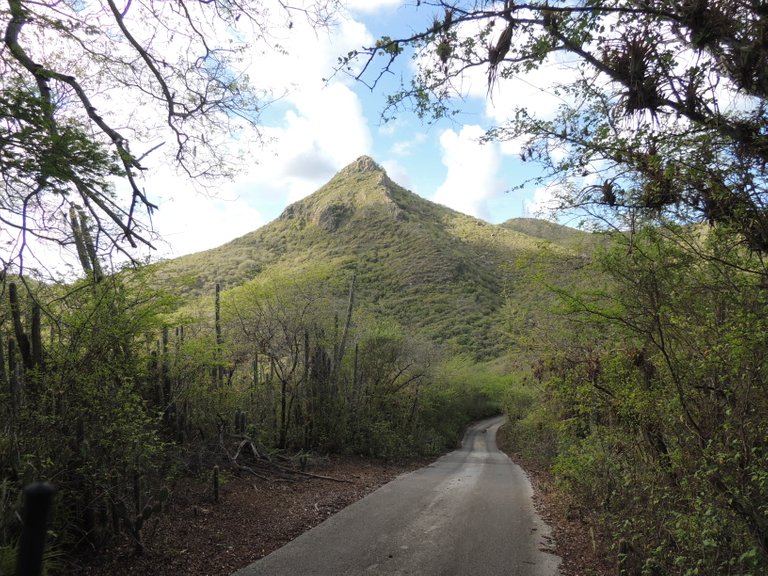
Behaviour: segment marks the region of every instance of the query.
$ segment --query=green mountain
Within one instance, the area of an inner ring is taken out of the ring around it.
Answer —
[[[528,323],[546,301],[540,281],[551,282],[571,274],[580,260],[579,240],[591,235],[544,222],[515,219],[499,227],[420,198],[393,182],[381,167],[365,155],[346,167],[314,194],[286,208],[279,218],[255,231],[215,249],[167,261],[158,266],[156,276],[161,284],[192,297],[212,294],[216,281],[226,289],[254,282],[268,283],[278,278],[327,277],[341,294],[354,273],[358,305],[376,317],[393,318],[406,328],[479,358],[496,357],[510,347],[509,314],[517,315]]]
[[[590,236],[578,230],[566,226],[540,219],[532,218],[513,218],[502,223],[499,226],[512,230],[537,238],[549,241],[558,244],[572,246]]]

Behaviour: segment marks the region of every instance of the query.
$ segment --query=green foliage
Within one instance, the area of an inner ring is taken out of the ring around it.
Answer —
[[[36,309],[42,309],[44,343],[41,362],[22,362],[17,346],[11,358],[1,358],[2,410],[10,425],[0,433],[0,461],[8,491],[0,509],[0,546],[12,546],[19,527],[15,519],[19,489],[30,480],[49,479],[57,483],[56,545],[72,554],[82,545],[97,547],[128,538],[139,551],[149,544],[177,468],[208,478],[216,465],[224,477],[234,452],[244,439],[262,454],[278,451],[358,453],[392,460],[437,453],[455,447],[468,421],[500,412],[514,380],[506,375],[508,363],[478,362],[478,358],[494,358],[515,341],[515,369],[526,362],[524,330],[546,323],[538,286],[572,276],[584,257],[573,248],[481,222],[419,199],[391,182],[371,160],[363,157],[314,195],[289,208],[277,222],[219,249],[152,267],[96,276],[69,286],[34,286],[34,303],[23,294],[0,310],[0,339],[3,343],[42,332],[33,328]],[[184,300],[171,299],[147,287],[151,282],[184,294]]]
[[[630,553],[645,571],[678,574],[760,574],[768,567],[767,535],[768,505],[765,496],[767,405],[764,390],[768,364],[765,318],[768,304],[763,285],[766,273],[760,256],[738,249],[739,238],[721,228],[708,231],[673,226],[645,229],[634,236],[630,245],[619,244],[599,258],[600,269],[613,281],[605,290],[568,297],[572,314],[593,327],[573,340],[570,348],[551,355],[537,374],[546,381],[547,405],[559,421],[554,469],[571,492],[617,539],[631,543]]]
[[[762,43],[768,24],[759,3],[721,2],[682,3],[666,1],[646,6],[623,0],[597,1],[582,4],[486,2],[417,2],[413,13],[428,12],[405,38],[386,37],[353,55],[362,70],[356,78],[374,87],[398,58],[411,57],[414,76],[388,97],[382,115],[388,121],[404,108],[435,121],[450,115],[464,98],[468,70],[486,69],[489,96],[501,82],[559,62],[569,61],[569,66],[547,89],[560,99],[558,109],[544,112],[520,107],[485,135],[488,140],[522,142],[520,160],[537,162],[543,170],[533,180],[554,190],[561,208],[585,209],[598,220],[620,227],[641,217],[656,219],[665,217],[691,223],[707,221],[731,228],[754,250],[768,251],[765,162],[768,157],[766,51]]]
[[[591,250],[595,243],[594,236],[570,229],[572,240],[567,246],[556,245],[557,234],[531,236],[526,232],[492,225],[421,199],[397,185],[369,158],[363,157],[344,169],[315,194],[287,208],[279,219],[222,247],[162,263],[153,270],[159,285],[192,297],[210,294],[217,280],[227,289],[252,283],[256,286],[275,286],[285,282],[307,281],[311,285],[321,276],[332,283],[334,293],[342,294],[346,288],[336,281],[356,272],[359,307],[381,319],[393,318],[400,324],[458,352],[486,360],[506,352],[511,342],[501,328],[503,317],[500,311],[505,298],[513,298],[524,311],[539,309],[539,288],[530,281],[543,274],[551,283],[567,277],[580,262],[578,256]],[[259,271],[255,273],[244,262],[255,262]]]
[[[42,289],[34,296],[40,302],[49,297],[43,308],[50,323],[51,338],[45,349],[44,363],[21,372],[16,401],[0,434],[0,469],[3,473],[3,495],[0,520],[0,545],[7,546],[17,537],[20,527],[14,519],[19,511],[19,494],[23,487],[33,481],[51,480],[57,487],[52,546],[69,550],[85,543],[95,545],[116,537],[108,518],[111,514],[117,526],[122,518],[128,528],[130,504],[135,499],[149,503],[156,497],[169,471],[166,447],[157,430],[156,417],[147,401],[145,361],[136,353],[136,339],[157,326],[158,313],[166,309],[166,302],[143,287],[140,276],[119,275],[94,284],[89,282],[48,292]],[[131,533],[140,546],[140,527],[133,523]],[[142,478],[136,494],[133,477]]]
[[[1,267],[23,269],[25,251],[40,244],[72,245],[67,218],[70,208],[80,206],[90,214],[104,250],[114,249],[125,253],[141,244],[150,248],[153,237],[148,218],[155,206],[139,183],[144,157],[168,154],[154,161],[173,165],[198,184],[231,175],[242,159],[232,146],[240,140],[244,150],[260,135],[257,127],[263,92],[253,86],[241,66],[240,56],[261,40],[236,29],[246,20],[264,32],[279,25],[260,0],[240,2],[236,7],[203,3],[195,13],[166,12],[159,18],[155,7],[134,4],[120,11],[113,5],[33,4],[12,0],[5,5],[0,23],[5,47],[0,53],[0,126],[0,166],[3,200],[0,212],[6,234],[19,234],[7,244]],[[319,1],[300,10],[311,26],[324,27],[332,16],[334,2]],[[125,110],[143,108],[146,112],[139,127]],[[233,32],[224,41],[218,32],[222,26]],[[136,82],[137,75],[152,77],[152,83]],[[177,58],[166,58],[170,45],[177,51]],[[282,9],[286,16],[299,9],[284,5]],[[162,140],[175,143],[168,148],[155,144]],[[122,180],[124,187],[113,187],[115,180]],[[292,17],[287,17],[286,28],[292,27]],[[142,29],[146,35],[129,32]],[[42,44],[57,46],[52,51]],[[183,35],[188,41],[177,44]]]

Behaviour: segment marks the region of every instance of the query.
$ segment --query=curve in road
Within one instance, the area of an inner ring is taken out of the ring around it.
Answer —
[[[399,477],[257,562],[236,572],[234,576],[340,576],[344,575],[497,576],[558,576],[560,559],[551,552],[550,529],[537,514],[532,504],[532,489],[525,472],[496,447],[495,434],[504,421],[503,416],[478,422],[467,430],[461,448],[444,456],[429,466]]]

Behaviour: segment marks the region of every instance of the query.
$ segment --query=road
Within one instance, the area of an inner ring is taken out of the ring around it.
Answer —
[[[355,575],[484,576],[556,576],[561,559],[546,550],[550,532],[533,508],[531,486],[523,470],[496,448],[495,436],[505,417],[496,417],[475,424],[468,429],[460,449],[450,453],[428,466],[397,478],[261,560],[236,572],[234,576],[330,576]]]

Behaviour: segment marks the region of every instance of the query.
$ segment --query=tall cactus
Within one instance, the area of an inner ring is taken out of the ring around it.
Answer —
[[[31,324],[30,328],[31,334],[31,358],[33,366],[42,367],[43,363],[43,353],[41,329],[41,308],[38,302],[33,301],[31,305]]]
[[[92,267],[88,251],[85,245],[85,242],[80,225],[80,221],[75,207],[71,205],[69,212],[70,223],[76,248],[81,265],[86,275],[90,275],[92,272]]]
[[[96,243],[91,235],[86,216],[82,210],[78,210],[78,212],[80,223],[80,229],[91,264],[94,280],[98,283],[103,277],[103,273],[98,258],[96,250]]]
[[[2,331],[0,331],[0,387],[5,388],[9,385],[9,380],[8,382],[5,360],[5,353],[2,336]]]
[[[330,381],[331,385],[335,385],[340,370],[340,366],[344,355],[348,338],[354,304],[356,274],[353,273],[350,284],[348,303],[344,328],[338,346],[333,348],[335,352],[330,377]]]
[[[99,262],[95,243],[89,229],[86,215],[79,207],[71,206],[69,213],[70,224],[72,231],[79,259],[86,275],[92,275],[96,282],[102,281],[103,273]]]
[[[14,409],[16,407],[17,403],[19,385],[18,380],[18,373],[16,361],[16,341],[11,337],[8,341],[8,374],[9,388]]]
[[[169,345],[169,330],[167,326],[164,326],[162,330],[162,342],[160,366],[161,375],[160,376],[161,381],[160,384],[163,389],[163,397],[167,403],[172,403],[172,390],[170,374]]]
[[[217,282],[215,286],[215,326],[216,348],[216,359],[215,382],[217,386],[221,386],[223,383],[222,348],[223,340],[221,322],[221,299],[220,301],[221,288],[220,283]]]
[[[24,330],[21,318],[21,309],[19,301],[18,290],[16,284],[12,282],[9,285],[9,297],[14,331],[16,339],[25,369],[31,369],[33,366],[33,361],[29,337]]]

